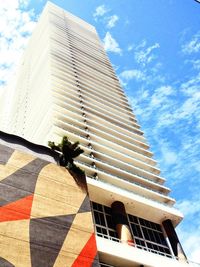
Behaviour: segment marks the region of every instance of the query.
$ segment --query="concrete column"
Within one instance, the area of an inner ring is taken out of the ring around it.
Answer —
[[[172,223],[171,220],[167,219],[168,220],[163,221],[163,223],[162,223],[168,238],[170,243],[175,256],[181,261],[187,261],[187,259],[182,247],[179,240]]]
[[[134,245],[134,240],[132,237],[128,222],[126,213],[125,208],[123,203],[118,201],[114,201],[111,206],[112,212],[112,218],[117,232],[118,236],[122,243],[126,243],[130,245]]]

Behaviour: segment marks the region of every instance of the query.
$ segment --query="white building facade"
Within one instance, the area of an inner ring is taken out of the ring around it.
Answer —
[[[23,57],[19,71],[17,75],[15,91],[11,91],[3,108],[1,122],[1,130],[23,137],[29,141],[44,145],[49,141],[59,142],[65,134],[72,141],[79,141],[84,152],[75,163],[86,172],[89,194],[93,211],[97,244],[101,266],[132,267],[138,266],[153,267],[168,267],[189,266],[174,229],[182,219],[182,214],[173,207],[175,200],[169,196],[170,189],[164,185],[165,180],[161,175],[152,154],[121,87],[94,27],[51,3],[48,3],[32,36]]]

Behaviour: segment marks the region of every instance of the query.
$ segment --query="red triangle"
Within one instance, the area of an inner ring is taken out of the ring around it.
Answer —
[[[2,207],[0,207],[0,222],[11,221],[18,220],[29,219],[30,217],[31,210],[33,199],[33,195],[30,195],[26,197],[6,205]]]
[[[71,267],[91,267],[95,257],[97,253],[97,249],[96,245],[95,234],[93,233],[83,248],[79,255],[74,262]]]

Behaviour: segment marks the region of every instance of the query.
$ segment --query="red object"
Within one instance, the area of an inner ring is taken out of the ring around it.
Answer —
[[[95,234],[93,233],[89,239],[86,244],[83,248],[79,255],[74,262],[71,267],[91,267],[95,257],[97,253],[97,249],[96,245]]]
[[[11,221],[17,220],[30,219],[30,215],[32,206],[33,199],[33,195],[30,195],[26,197],[18,200],[14,202],[8,204],[2,207],[0,207],[0,222]]]

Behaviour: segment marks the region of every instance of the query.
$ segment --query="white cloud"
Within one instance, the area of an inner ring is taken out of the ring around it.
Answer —
[[[93,15],[93,16],[96,22],[98,20],[104,23],[105,25],[106,23],[106,27],[110,29],[114,27],[115,27],[116,23],[119,19],[119,18],[116,14],[109,16],[110,15],[106,15],[110,10],[105,7],[105,5],[102,5],[97,7],[94,14]]]
[[[145,79],[144,73],[141,71],[137,69],[129,69],[131,70],[126,70],[121,72],[118,76],[121,86],[125,87],[127,86],[129,81],[131,80],[140,81],[144,79]],[[129,101],[130,101],[132,105],[134,102],[134,106],[136,104],[135,99],[133,99],[130,97]]]
[[[141,99],[139,94],[137,97],[139,100],[138,105],[143,106],[143,119],[147,120],[151,119],[152,114],[156,123],[156,127],[167,127],[173,124],[184,123],[186,128],[193,123],[193,129],[198,129],[200,126],[200,94],[199,90],[200,82],[200,75],[195,76],[191,78],[187,81],[183,83],[178,86],[174,87],[167,85],[163,85],[154,90],[153,94],[148,96],[148,101],[144,102],[144,99]],[[145,75],[145,82],[147,79]],[[147,78],[150,79],[150,77]]]
[[[181,91],[186,95],[188,96],[192,96],[195,94],[193,93],[199,92],[200,80],[200,73],[195,76],[191,77],[187,81],[182,83],[180,87]]]
[[[104,15],[109,11],[105,6],[106,5],[100,5],[102,6],[98,6],[96,9],[94,15],[93,13],[93,17],[95,18],[96,21],[98,17],[102,17]]]
[[[171,98],[174,94],[174,88],[168,85],[162,85],[154,90],[153,94],[152,94],[151,90],[145,89],[147,90],[142,90],[137,94],[135,94],[135,98],[137,99],[137,103],[135,102],[136,106],[135,106],[137,114],[142,116],[143,121],[150,121],[154,120],[154,124],[156,121],[156,125],[153,126],[156,127],[160,127],[160,123],[166,123],[171,121],[171,117],[167,115],[169,113],[172,102]],[[143,78],[141,75],[141,80],[146,81],[150,77],[146,78],[146,75],[143,74]],[[145,91],[145,95],[148,95],[148,97],[144,97],[144,93]]]
[[[195,59],[197,60],[191,59],[193,60],[186,60],[185,63],[191,63],[194,69],[196,70],[200,70],[200,59]]]
[[[170,165],[175,164],[177,160],[177,154],[173,151],[171,151],[167,148],[162,147],[161,152],[162,150],[163,155],[163,159],[165,162],[165,164]]]
[[[20,4],[20,7],[25,8],[28,6],[29,2],[29,0],[19,0]]]
[[[6,83],[9,79],[13,72],[25,47],[29,37],[35,25],[35,18],[33,10],[27,12],[24,8],[28,5],[28,0],[9,0],[5,1],[1,0],[0,3],[0,33],[1,31],[0,40],[0,56],[1,60],[0,65],[0,78],[1,84]]]
[[[122,52],[122,51],[117,42],[112,36],[110,33],[111,32],[107,32],[103,40],[104,44],[104,47],[107,52],[112,52],[118,54],[120,54],[121,56]]]
[[[195,115],[196,112],[199,112],[200,106],[200,92],[197,92],[191,97],[187,99],[176,113],[176,117],[180,119],[181,118],[192,117],[190,116]]]
[[[128,51],[132,51],[134,49],[134,45],[132,44],[130,45],[129,45],[127,49]]]
[[[135,69],[130,69],[132,70],[127,70],[120,73],[119,76],[121,80],[128,81],[133,79],[140,80],[144,78],[144,74],[139,70]]]
[[[182,244],[184,244],[184,250],[185,250],[189,260],[197,263],[200,263],[200,242],[199,237],[200,233],[200,229],[197,229],[193,231],[190,230],[191,225],[188,225],[188,231],[187,229],[184,231],[179,232],[182,237],[181,240],[182,240]],[[190,266],[199,266],[194,264]]]
[[[167,97],[173,94],[173,89],[172,87],[167,85],[168,86],[162,86],[158,88],[155,90],[153,95],[152,95],[150,104],[152,107],[153,109],[156,106],[160,106],[162,104],[167,101]]]
[[[185,54],[189,54],[196,53],[200,51],[200,32],[199,32],[193,36],[191,40],[191,41],[188,42],[182,46],[182,52]]]
[[[138,50],[145,47],[147,43],[145,39],[143,40],[142,40],[140,44],[136,47],[136,50]]]
[[[199,70],[200,68],[200,59],[196,60],[191,60],[192,63],[194,68],[195,69]]]
[[[146,42],[144,39],[141,44],[136,47],[135,52],[135,58],[136,62],[144,66],[151,62],[156,58],[154,54],[152,54],[152,51],[161,46],[157,43],[149,47],[145,48],[146,44]]]
[[[191,215],[194,216],[197,214],[195,213],[199,213],[199,218],[200,216],[200,197],[198,196],[196,196],[196,199],[189,200],[187,199],[182,200],[177,202],[176,205],[176,206],[184,215],[185,216]]]
[[[108,18],[107,27],[109,28],[113,28],[118,20],[119,20],[119,17],[117,15],[113,15],[109,17]]]
[[[113,69],[114,67],[115,72],[121,67],[117,65],[116,65],[112,63],[111,62]]]
[[[188,256],[189,260],[200,263],[200,242],[199,238],[200,234],[200,228],[199,224],[200,216],[200,198],[199,193],[196,193],[192,199],[188,200],[189,199],[184,199],[176,203],[176,208],[177,208],[184,214],[185,218],[178,228],[177,231],[180,237],[185,251],[186,251],[186,255]]]
[[[200,173],[200,162],[198,159],[197,161],[193,163],[193,167],[194,167],[196,171]]]

